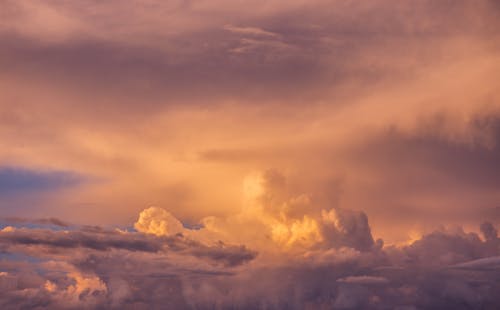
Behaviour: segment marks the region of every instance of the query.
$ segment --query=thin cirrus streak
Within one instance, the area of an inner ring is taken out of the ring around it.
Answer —
[[[498,309],[500,243],[497,231],[500,215],[500,96],[498,82],[500,67],[500,7],[496,0],[462,1],[309,1],[147,0],[97,2],[89,0],[66,1],[4,0],[0,4],[0,309],[154,309]]]

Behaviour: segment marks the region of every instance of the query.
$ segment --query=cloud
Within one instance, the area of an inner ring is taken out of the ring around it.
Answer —
[[[450,268],[465,269],[472,269],[479,270],[484,269],[488,270],[489,269],[498,270],[500,267],[500,257],[496,256],[492,257],[488,257],[475,260],[462,263],[451,266]]]
[[[339,248],[335,246],[306,248],[296,244],[296,251],[290,251],[285,248],[273,255],[271,248],[260,248],[259,257],[244,246],[231,246],[221,242],[212,245],[189,239],[181,235],[159,236],[135,232],[111,231],[88,225],[77,230],[57,231],[24,228],[1,232],[2,253],[0,283],[5,292],[0,299],[0,304],[6,308],[17,303],[27,307],[58,308],[98,307],[117,308],[150,308],[161,304],[180,309],[218,307],[222,309],[238,307],[242,308],[331,307],[349,309],[362,307],[377,308],[421,308],[465,305],[472,308],[491,307],[499,301],[489,291],[495,289],[495,280],[498,275],[498,238],[481,239],[474,233],[467,233],[462,230],[436,231],[407,246],[371,247],[360,251],[353,248],[357,243]],[[268,173],[268,183],[278,188],[287,182],[274,173]],[[347,222],[330,214],[332,226],[338,219],[337,230],[342,231]],[[192,231],[186,228],[183,234],[202,232],[205,228]],[[358,235],[356,230],[344,228],[346,234]],[[160,220],[168,213],[155,210]],[[146,247],[142,243],[156,245]]]
[[[482,242],[477,234],[473,233],[465,233],[461,229],[456,232],[444,231],[436,231],[426,235],[405,248],[406,259],[410,260],[412,264],[428,266],[450,265],[465,261],[496,255],[498,243],[497,237],[491,246],[488,242]]]
[[[332,201],[306,192],[296,192],[292,184],[288,184],[288,179],[278,171],[273,169],[260,172],[255,172],[248,175],[244,180],[242,187],[244,202],[239,212],[227,217],[210,216],[203,218],[199,229],[191,229],[181,228],[178,220],[166,211],[159,208],[151,208],[143,210],[136,225],[137,229],[144,232],[160,235],[167,235],[175,233],[181,233],[196,240],[216,242],[220,240],[228,240],[234,243],[247,244],[258,248],[263,247],[269,250],[294,251],[298,249],[331,248],[349,247],[363,251],[368,251],[382,245],[374,243],[366,214],[360,211],[347,210],[333,207]],[[170,230],[171,223],[175,223],[178,229]],[[245,232],[240,229],[246,227]]]
[[[0,238],[0,242],[5,245],[15,246],[19,245],[23,246],[45,246],[52,250],[63,249],[73,249],[84,248],[101,251],[106,251],[112,249],[125,249],[131,251],[136,251],[155,252],[160,251],[162,246],[160,242],[156,240],[149,240],[138,235],[125,238],[119,233],[102,231],[98,232],[80,231],[57,231],[21,228],[6,232],[2,232]]]
[[[39,170],[72,171],[105,179],[107,184],[89,184],[60,193],[50,189],[42,201],[28,201],[19,194],[5,205],[23,206],[23,212],[40,212],[33,216],[61,216],[71,221],[127,224],[144,205],[165,205],[180,218],[195,222],[207,215],[233,213],[240,202],[238,183],[248,171],[273,167],[304,176],[312,184],[324,184],[327,177],[342,179],[342,207],[363,210],[369,216],[376,236],[403,236],[413,217],[386,225],[384,212],[392,216],[410,214],[413,209],[444,210],[436,205],[456,205],[464,211],[477,202],[484,213],[495,211],[494,169],[480,169],[481,161],[494,167],[495,149],[487,120],[498,114],[496,78],[498,68],[496,3],[484,0],[474,5],[461,1],[451,4],[386,2],[370,4],[329,1],[258,2],[251,11],[243,8],[248,4],[223,2],[133,1],[124,5],[114,1],[98,4],[88,1],[66,4],[31,1],[3,1],[0,27],[2,80],[1,101],[8,103],[0,106],[0,138],[6,146],[0,150],[0,157],[5,164]],[[474,226],[482,219],[465,216]],[[458,185],[460,193],[438,194],[442,191],[453,191]],[[402,137],[386,137],[387,131],[395,132]],[[386,230],[400,226],[397,234]],[[405,190],[392,191],[388,189],[405,186]],[[456,212],[445,210],[449,217]]]
[[[382,277],[366,276],[349,276],[349,277],[337,279],[337,282],[343,283],[358,284],[364,284],[368,285],[373,284],[387,284],[388,280]]]
[[[29,224],[40,225],[50,225],[60,227],[66,227],[70,226],[70,224],[57,218],[52,218],[54,217],[49,218],[31,219],[15,217],[10,217],[1,219],[0,220],[6,223],[13,224],[26,224],[31,225]]]
[[[349,210],[340,210],[332,209],[327,212],[322,210],[322,218],[325,223],[324,228],[323,226],[324,235],[328,236],[328,244],[336,246],[348,246],[360,250],[370,250],[375,245],[368,222],[367,216],[362,212],[356,212]]]
[[[163,237],[149,236],[137,233],[127,233],[119,231],[112,231],[104,230],[98,227],[85,227],[79,230],[62,231],[22,228],[11,228],[0,230],[0,243],[7,251],[20,251],[32,255],[38,253],[48,255],[55,253],[63,254],[65,250],[69,249],[104,252],[114,250],[123,250],[131,252],[159,253],[168,252],[175,252],[179,254],[207,260],[212,262],[230,266],[238,266],[254,259],[258,253],[249,250],[244,246],[226,245],[220,242],[214,245],[205,245],[195,241],[187,239],[181,236]]]
[[[279,36],[275,33],[261,29],[262,28],[252,27],[240,27],[234,26],[230,24],[224,25],[224,29],[238,34],[254,36],[275,37]]]
[[[216,262],[221,262],[225,265],[231,267],[237,266],[243,264],[252,260],[257,256],[257,252],[248,250],[245,246],[227,246],[221,242],[217,246],[209,247],[197,247],[187,252],[194,256],[202,258],[208,258]]]
[[[4,12],[0,26],[0,30],[9,30],[19,34],[35,38],[36,37],[40,38],[44,41],[53,42],[60,42],[69,39],[75,34],[84,30],[85,26],[76,16],[68,11],[46,3],[41,3],[37,1],[26,0],[22,2],[6,1],[1,5]]]
[[[247,2],[238,0],[58,1],[0,0],[0,188],[2,221],[0,239],[0,308],[66,308],[279,309],[388,309],[498,309],[498,258],[499,191],[500,95],[497,81],[500,70],[498,1],[491,0],[438,2],[304,0]]]
[[[174,234],[182,233],[184,229],[182,223],[173,216],[167,211],[161,208],[155,207],[151,207],[146,209],[141,212],[137,221],[134,226],[137,230],[141,232],[153,234],[159,236],[176,235]]]
[[[486,241],[493,241],[493,242],[498,239],[498,234],[496,229],[491,222],[485,222],[481,224],[480,229]]]

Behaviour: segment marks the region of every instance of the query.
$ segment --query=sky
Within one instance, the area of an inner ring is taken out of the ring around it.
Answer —
[[[95,1],[91,0],[0,0],[0,308],[5,309],[148,309],[160,307],[168,309],[493,309],[499,307],[500,240],[496,231],[500,224],[500,5],[497,1],[301,0],[166,0]]]

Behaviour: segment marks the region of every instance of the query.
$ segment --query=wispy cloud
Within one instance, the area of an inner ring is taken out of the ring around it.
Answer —
[[[275,38],[279,36],[277,33],[272,32],[256,27],[240,27],[229,24],[228,24],[224,26],[224,29],[231,32],[243,35],[254,36],[272,37]]]

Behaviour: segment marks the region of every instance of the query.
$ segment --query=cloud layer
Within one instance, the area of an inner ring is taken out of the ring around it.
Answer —
[[[498,218],[498,180],[494,171],[498,150],[498,18],[498,5],[493,1],[441,3],[430,1],[403,4],[398,1],[348,3],[344,1],[295,1],[285,4],[278,1],[255,4],[256,10],[242,10],[243,3],[227,2],[133,1],[125,5],[113,1],[101,4],[83,0],[72,3],[27,1],[3,1],[0,29],[1,54],[0,129],[2,167],[15,172],[62,171],[92,180],[72,187],[53,186],[41,196],[26,189],[1,204],[10,216],[24,216],[15,212],[19,208],[37,217],[58,216],[75,222],[126,225],[146,205],[164,205],[190,223],[211,214],[233,214],[240,203],[240,182],[250,171],[276,168],[307,180],[312,187],[338,182],[340,203],[346,209],[363,209],[371,217],[376,234],[387,239],[395,233],[383,230],[389,215],[398,218],[390,223],[400,234],[412,226],[420,226],[431,216],[428,210],[440,210],[445,221],[460,224],[459,215],[475,228],[484,215]],[[45,177],[39,187],[57,184]],[[467,214],[477,207],[478,219]]]
[[[61,231],[6,227],[0,231],[1,266],[0,283],[2,290],[0,303],[3,307],[54,308],[87,308],[146,309],[159,306],[178,309],[230,309],[234,308],[283,309],[325,308],[352,309],[366,308],[375,309],[399,308],[406,309],[453,307],[460,309],[493,309],[499,301],[497,297],[500,254],[500,240],[490,223],[484,222],[482,238],[474,233],[467,233],[460,229],[435,231],[407,245],[381,247],[381,245],[356,250],[357,242],[347,246],[343,239],[331,240],[329,246],[295,244],[293,249],[288,246],[276,252],[279,242],[274,247],[260,248],[259,253],[242,246],[225,245],[222,241],[204,243],[196,240],[211,232],[205,227],[194,230],[186,228],[183,233],[158,235],[156,230],[145,233],[107,230],[97,227],[84,227]],[[254,231],[255,239],[265,237],[267,231]],[[345,233],[353,241],[358,232],[351,230]],[[160,216],[158,221],[166,220]]]
[[[0,0],[0,292],[0,308],[133,308],[211,309],[215,308],[268,309],[491,309],[498,308],[498,227],[500,223],[500,87],[500,6],[496,0],[418,1],[270,0],[192,0],[70,1]]]
[[[381,240],[374,241],[367,217],[363,212],[334,208],[326,210],[304,194],[291,198],[286,178],[277,171],[270,170],[250,175],[245,182],[245,200],[240,213],[223,218],[212,216],[204,219],[199,227],[187,227],[166,210],[158,207],[145,208],[138,216],[134,231],[87,226],[57,225],[58,229],[30,227],[28,220],[11,221],[17,226],[5,226],[0,232],[0,259],[2,296],[0,302],[3,307],[64,308],[86,308],[146,309],[160,306],[175,309],[307,309],[329,308],[342,309],[380,309],[395,308],[408,309],[453,307],[459,309],[493,309],[500,301],[497,297],[500,255],[500,241],[495,225],[485,221],[480,227],[481,236],[473,232],[466,232],[461,228],[441,228],[405,244],[387,245]],[[34,220],[33,225],[63,223],[59,220],[46,221]]]

